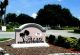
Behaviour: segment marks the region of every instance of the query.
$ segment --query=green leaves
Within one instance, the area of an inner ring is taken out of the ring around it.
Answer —
[[[55,36],[54,35],[50,35],[49,38],[48,42],[52,44],[54,44],[55,40]]]
[[[65,8],[62,8],[61,5],[51,4],[47,4],[49,5],[45,5],[42,9],[40,9],[37,14],[36,22],[43,25],[47,25],[56,26],[60,24],[62,26],[78,26],[79,22],[79,20],[72,15],[69,9]],[[44,21],[45,21],[45,22],[44,23]]]

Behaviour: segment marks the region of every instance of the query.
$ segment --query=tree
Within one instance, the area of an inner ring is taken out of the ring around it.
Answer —
[[[77,17],[72,16],[71,12],[68,10],[70,9],[64,8],[62,10],[62,20],[64,21],[65,21],[65,25],[70,26],[79,26],[79,19],[75,18]],[[64,19],[65,19],[65,20],[64,20]]]
[[[21,24],[29,23],[33,23],[34,21],[35,20],[31,17],[25,14],[20,14],[20,15],[16,17],[18,18],[16,18],[18,23]]]
[[[2,16],[5,12],[3,9],[3,4],[0,0],[0,17],[2,17]]]
[[[8,0],[4,0],[2,3],[0,0],[0,17],[2,18],[3,14],[4,16],[4,20],[3,18],[4,22],[4,26],[5,24],[5,18],[6,8],[8,4]]]
[[[25,42],[24,37],[25,39],[25,34],[24,33],[20,33],[20,38],[21,36],[23,40],[23,44]]]
[[[9,29],[10,28],[14,27],[12,28],[17,27],[23,24],[28,23],[33,23],[34,21],[35,20],[31,17],[25,14],[21,14],[17,16],[15,13],[8,13],[6,17],[5,16],[6,23],[6,25]]]
[[[36,21],[38,21],[39,24],[43,24],[43,25],[46,24],[47,25],[49,24],[49,25],[55,25],[59,23],[57,22],[58,21],[57,18],[60,14],[61,13],[61,6],[60,5],[50,5],[51,4],[45,5],[44,8],[39,10],[38,14],[37,14],[38,16],[37,16]],[[44,24],[42,22],[44,22]],[[59,13],[59,14],[58,14]],[[44,21],[45,21],[45,22]]]
[[[9,24],[10,22],[13,23],[17,22],[16,19],[17,15],[14,13],[8,13],[5,19],[6,19],[6,23]]]
[[[65,8],[62,8],[61,5],[49,4],[47,5],[45,5],[44,8],[40,9],[37,14],[37,18],[35,19],[36,23],[43,25],[58,26],[56,25],[65,26],[78,26],[79,22],[79,21],[76,17],[72,16],[72,15],[69,9]]]

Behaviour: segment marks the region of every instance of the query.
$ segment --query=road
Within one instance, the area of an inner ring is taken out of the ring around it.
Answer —
[[[61,35],[62,36],[69,37],[73,37],[80,38],[80,34],[72,33],[68,32],[70,31],[74,31],[72,30],[47,30],[46,33],[46,35],[50,35],[51,34],[57,36]],[[0,32],[0,38],[13,38],[14,40],[15,36],[15,32]]]
[[[0,38],[10,38],[14,39],[15,37],[15,32],[0,32]]]
[[[70,33],[74,30],[49,30],[45,33],[48,35],[53,34],[51,35],[59,36],[60,35],[66,37],[73,37],[80,38],[80,34],[74,33]]]

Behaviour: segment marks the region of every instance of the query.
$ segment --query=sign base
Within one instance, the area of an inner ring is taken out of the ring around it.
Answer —
[[[28,44],[12,44],[11,46],[14,48],[23,48],[34,47],[49,47],[49,44],[47,43],[30,43]]]

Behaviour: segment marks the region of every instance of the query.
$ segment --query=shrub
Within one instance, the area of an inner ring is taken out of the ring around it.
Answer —
[[[54,35],[50,35],[48,39],[48,42],[52,44],[54,44],[55,40],[55,36]]]
[[[14,27],[11,25],[7,25],[7,29],[10,29]]]
[[[74,32],[76,33],[80,33],[80,29],[75,29]]]
[[[80,37],[78,40],[78,44],[80,44]]]
[[[64,45],[64,42],[66,38],[62,37],[63,36],[58,36],[58,38],[56,42],[57,45],[62,46]]]
[[[80,51],[80,38],[79,38],[75,47],[74,46],[75,49]]]
[[[77,43],[77,39],[73,37],[66,37],[58,36],[58,38],[56,42],[57,45],[67,48],[73,48]]]
[[[46,42],[50,41],[49,40],[49,37],[47,35],[46,37]]]
[[[75,47],[75,50],[80,51],[80,45],[78,43]]]
[[[78,38],[73,37],[69,37],[73,39],[77,39]]]
[[[75,47],[77,43],[77,39],[73,37],[68,37],[67,39],[66,37],[65,43],[65,47],[68,48],[74,48]]]
[[[7,29],[16,28],[20,26],[20,24],[19,24],[15,22],[15,23],[10,22],[6,25],[7,27]]]

